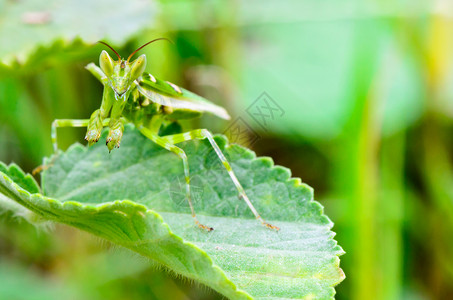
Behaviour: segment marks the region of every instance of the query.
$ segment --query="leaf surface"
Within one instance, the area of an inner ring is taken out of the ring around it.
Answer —
[[[195,226],[184,198],[183,172],[182,163],[178,157],[150,142],[131,126],[127,126],[121,147],[110,154],[102,141],[89,149],[77,144],[52,160],[52,167],[43,173],[43,190],[47,196],[37,194],[31,195],[17,185],[4,173],[0,178],[0,190],[12,199],[45,218],[71,225],[87,231],[137,252],[165,266],[170,270],[204,284],[232,299],[294,299],[307,298],[326,299],[333,298],[335,292],[333,287],[345,278],[339,266],[339,256],[344,252],[333,239],[332,222],[322,213],[322,206],[313,200],[313,190],[298,179],[290,178],[290,172],[286,168],[275,166],[269,158],[256,158],[253,152],[235,145],[228,146],[224,137],[217,136],[216,140],[231,163],[233,168],[255,206],[264,218],[282,229],[278,233],[265,228],[256,221],[244,202],[238,199],[235,189],[227,174],[205,141],[185,143],[181,145],[188,155],[192,181],[192,193],[195,208],[201,222],[216,229],[212,232],[205,232]]]

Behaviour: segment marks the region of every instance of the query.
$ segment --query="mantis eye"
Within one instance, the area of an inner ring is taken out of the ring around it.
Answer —
[[[131,76],[132,80],[134,80],[138,78],[145,70],[146,66],[146,56],[143,54],[136,59],[136,60],[132,62],[131,72]]]
[[[101,53],[100,58],[100,66],[101,70],[105,73],[106,76],[110,77],[113,73],[113,60],[105,50],[104,49]]]

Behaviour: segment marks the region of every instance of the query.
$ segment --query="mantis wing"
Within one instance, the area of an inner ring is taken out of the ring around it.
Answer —
[[[150,100],[161,105],[168,106],[177,109],[189,110],[197,112],[206,112],[211,113],[221,118],[228,120],[231,118],[228,113],[224,108],[217,105],[202,97],[168,82],[157,79],[150,74],[145,73],[136,81],[138,90],[140,93]]]

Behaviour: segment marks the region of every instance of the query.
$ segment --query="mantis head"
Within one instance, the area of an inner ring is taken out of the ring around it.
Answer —
[[[168,40],[164,38],[158,38],[143,45],[134,51],[125,61],[111,46],[106,43],[101,41],[99,42],[110,48],[117,56],[119,60],[113,60],[105,50],[102,51],[100,57],[100,67],[109,80],[109,84],[114,91],[117,97],[116,98],[122,97],[129,89],[132,83],[145,71],[146,65],[146,56],[143,54],[133,61],[130,61],[133,55],[144,47],[153,42],[159,40]]]

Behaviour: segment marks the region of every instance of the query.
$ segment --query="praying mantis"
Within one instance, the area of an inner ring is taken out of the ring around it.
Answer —
[[[144,53],[131,62],[132,57],[144,47],[158,40],[168,40],[164,38],[159,38],[146,43],[131,53],[127,59],[123,59],[114,48],[104,42],[100,42],[112,50],[119,59],[114,61],[104,49],[101,53],[99,60],[99,67],[93,63],[87,64],[86,69],[94,75],[104,86],[102,101],[99,109],[95,110],[89,119],[57,119],[53,121],[51,128],[51,136],[54,152],[58,153],[57,136],[57,128],[64,127],[87,127],[86,139],[89,145],[96,143],[100,138],[103,127],[107,126],[109,130],[106,142],[109,151],[119,147],[122,137],[125,123],[132,123],[146,137],[158,145],[176,154],[183,162],[185,181],[185,195],[190,207],[192,216],[197,226],[210,232],[214,228],[201,224],[198,220],[191,200],[189,163],[186,154],[177,144],[185,141],[207,139],[228,173],[238,192],[239,198],[244,200],[256,218],[266,227],[270,229],[279,230],[279,228],[264,221],[253,205],[224,155],[211,134],[207,129],[198,129],[178,134],[159,136],[158,132],[164,121],[171,120],[192,119],[200,116],[204,113],[210,113],[225,120],[231,118],[225,109],[197,95],[170,82],[161,80],[146,72],[146,57]]]

